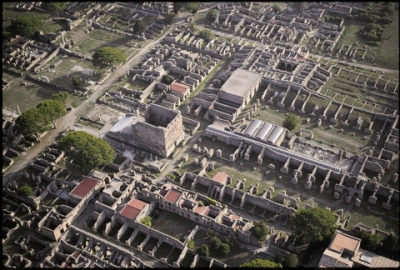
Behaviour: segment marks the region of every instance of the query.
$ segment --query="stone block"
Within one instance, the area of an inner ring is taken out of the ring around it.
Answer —
[[[275,170],[275,165],[271,163],[271,164],[268,165],[267,168],[273,170]]]
[[[383,202],[382,204],[382,208],[387,209],[385,210],[390,210],[392,206],[393,205],[391,205],[387,203]]]
[[[360,207],[361,203],[361,201],[358,197],[355,201],[355,205],[358,207]]]
[[[377,200],[377,197],[373,196],[370,196],[368,200],[369,203],[375,205]]]
[[[339,192],[335,192],[334,195],[334,199],[339,199],[340,195],[340,193]]]
[[[352,200],[352,196],[346,196],[345,202],[348,204],[350,204]]]
[[[305,190],[306,189],[310,189],[312,185],[312,182],[311,181],[307,181],[304,185]]]
[[[297,177],[293,177],[291,180],[292,185],[293,184],[297,184],[298,182],[298,178]]]

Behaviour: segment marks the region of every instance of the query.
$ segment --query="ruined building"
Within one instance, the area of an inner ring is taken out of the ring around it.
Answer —
[[[114,138],[139,148],[164,157],[168,157],[174,150],[177,145],[183,140],[184,136],[182,117],[181,112],[177,110],[172,110],[152,103],[147,109],[144,118],[139,115],[125,117],[116,123],[110,130],[107,135]]]

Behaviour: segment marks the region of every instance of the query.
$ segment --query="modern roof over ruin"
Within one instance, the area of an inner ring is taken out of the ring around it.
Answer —
[[[182,193],[182,192],[174,188],[171,188],[166,194],[164,197],[166,201],[167,201],[174,204],[178,200]]]
[[[246,94],[253,86],[257,81],[261,79],[262,75],[261,75],[257,73],[242,69],[237,69],[229,78],[223,85],[221,88],[221,91],[234,95],[244,97]]]
[[[337,230],[336,234],[329,247],[332,250],[340,253],[345,249],[346,249],[353,252],[357,252],[358,249],[360,244],[361,240],[352,236],[343,233]]]
[[[190,92],[190,88],[189,86],[179,82],[174,82],[170,87],[170,89],[184,94],[188,92],[189,90]]]
[[[130,219],[135,219],[143,208],[147,205],[149,204],[137,199],[132,199],[122,210],[120,213],[121,215],[126,217]]]
[[[74,195],[82,198],[92,191],[99,181],[99,180],[94,179],[87,177],[86,177],[69,193],[72,195]]]

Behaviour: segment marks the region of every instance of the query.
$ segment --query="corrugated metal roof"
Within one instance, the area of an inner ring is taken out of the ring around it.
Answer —
[[[245,130],[244,133],[245,134],[251,136],[252,136],[255,131],[259,128],[262,123],[262,121],[258,119],[254,119]]]
[[[264,123],[264,124],[260,129],[258,133],[257,133],[255,137],[261,139],[261,140],[265,140],[265,139],[272,130],[273,130],[274,127],[275,126],[270,123]]]
[[[276,126],[269,136],[268,137],[267,142],[270,142],[275,145],[278,139],[281,137],[282,133],[284,133],[284,128],[279,126]]]

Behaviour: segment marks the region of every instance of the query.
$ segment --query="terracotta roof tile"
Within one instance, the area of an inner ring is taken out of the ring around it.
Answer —
[[[94,179],[87,177],[82,180],[70,193],[71,194],[82,198],[86,196],[89,192],[93,190],[96,185],[99,181],[99,180]]]
[[[171,188],[166,194],[164,198],[169,202],[174,204],[179,198],[182,193],[182,192],[174,188]]]
[[[190,87],[184,84],[177,82],[176,82],[172,84],[170,88],[172,90],[174,90],[184,94],[191,89],[190,88]]]
[[[136,199],[132,199],[122,210],[120,213],[121,215],[126,217],[130,219],[135,219],[142,209],[148,204],[140,200]]]

